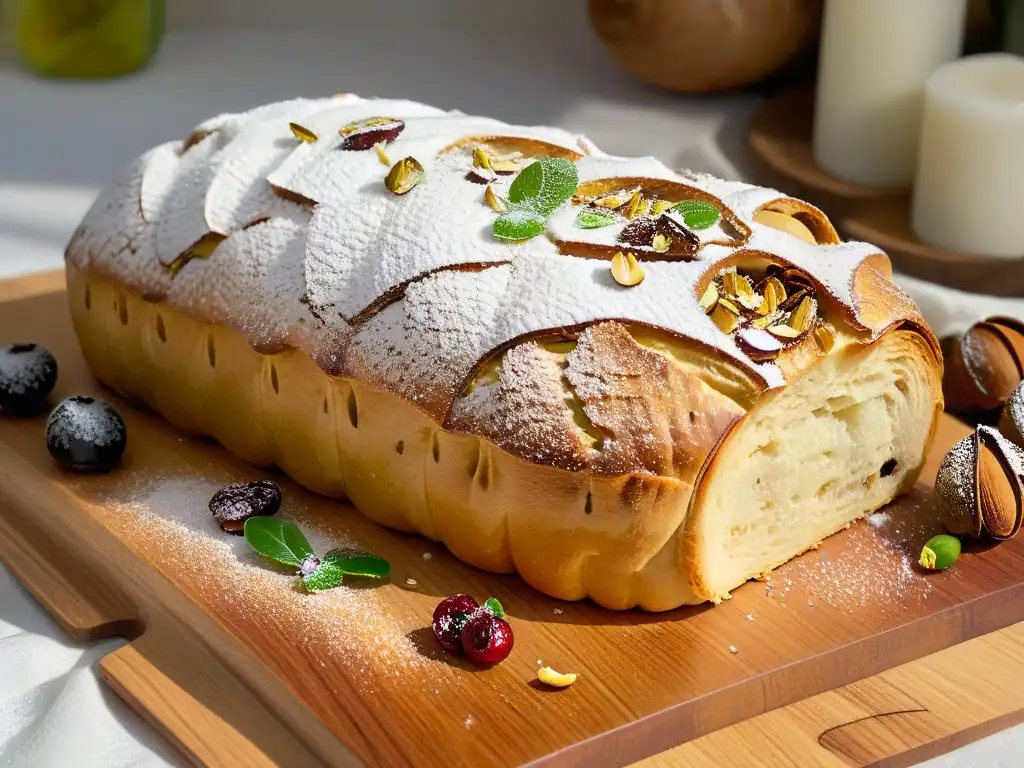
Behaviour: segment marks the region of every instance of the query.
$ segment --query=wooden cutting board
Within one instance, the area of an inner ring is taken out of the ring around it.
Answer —
[[[312,534],[314,546],[345,541],[363,546],[392,561],[392,583],[379,588],[345,588],[310,597],[246,552],[244,541],[218,533],[204,508],[212,488],[268,474],[238,461],[212,443],[182,438],[154,415],[130,406],[102,390],[88,374],[71,331],[60,274],[0,283],[0,342],[35,341],[53,350],[61,367],[55,399],[82,393],[100,394],[114,402],[128,424],[129,446],[123,469],[105,476],[75,476],[58,471],[46,453],[42,419],[0,421],[0,556],[71,635],[81,639],[123,634],[134,641],[102,661],[103,673],[115,690],[196,763],[215,766],[308,765],[626,764],[757,715],[833,689],[1024,619],[1024,540],[970,549],[950,572],[923,575],[913,565],[922,543],[936,531],[929,488],[940,456],[968,428],[945,417],[922,481],[912,494],[868,521],[862,521],[778,570],[769,582],[747,584],[719,607],[702,606],[658,615],[608,612],[588,603],[568,604],[536,593],[514,576],[496,576],[462,565],[434,543],[379,528],[345,505],[311,496],[277,476],[285,490],[285,512]],[[438,651],[427,626],[438,599],[456,591],[503,600],[516,633],[516,649],[506,663],[481,671]],[[570,689],[550,692],[532,682],[539,661],[580,676]]]

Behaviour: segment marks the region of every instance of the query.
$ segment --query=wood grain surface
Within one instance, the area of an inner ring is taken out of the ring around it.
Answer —
[[[837,178],[815,163],[812,150],[813,108],[814,101],[812,89],[801,88],[783,93],[767,101],[749,123],[747,140],[757,181],[813,203],[825,211],[843,237],[873,243],[888,254],[896,269],[920,278],[966,291],[999,296],[1024,296],[1024,258],[1013,259],[958,253],[919,240],[910,225],[910,191],[877,188]]]
[[[376,527],[345,505],[311,496],[277,475],[286,495],[285,512],[329,540],[348,540],[387,557],[393,565],[392,583],[376,589],[349,589],[318,596],[300,595],[286,576],[241,561],[234,548],[212,561],[188,527],[209,500],[164,494],[167,518],[136,512],[143,494],[201,479],[221,483],[267,476],[210,443],[181,438],[157,417],[121,402],[93,382],[76,348],[59,277],[51,275],[0,285],[0,343],[30,339],[51,348],[61,365],[55,400],[77,393],[98,393],[115,403],[128,424],[129,446],[123,468],[106,476],[75,476],[57,470],[44,447],[42,418],[0,422],[0,522],[21,538],[0,537],[0,555],[49,610],[88,637],[120,631],[138,639],[102,663],[111,685],[199,765],[423,765],[486,764],[625,765],[751,717],[836,688],[1024,619],[1024,549],[1018,539],[992,548],[970,548],[952,571],[925,575],[912,566],[922,543],[940,528],[932,520],[930,482],[943,450],[968,430],[960,423],[944,418],[924,478],[914,492],[869,522],[863,520],[775,572],[767,583],[751,582],[725,603],[658,614],[608,612],[588,603],[568,604],[534,592],[515,577],[483,573],[455,561],[436,544]],[[456,591],[502,599],[516,633],[516,649],[505,663],[482,671],[437,650],[427,625],[438,598]],[[533,680],[539,660],[580,677],[570,689],[549,692]]]

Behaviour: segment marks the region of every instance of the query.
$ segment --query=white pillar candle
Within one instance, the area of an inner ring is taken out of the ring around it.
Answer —
[[[959,56],[962,46],[967,0],[826,0],[820,54],[813,141],[813,151],[816,162],[836,177],[864,184],[883,187],[907,187],[914,177],[923,89],[928,76],[939,66]]]
[[[1024,256],[1024,57],[1007,54],[986,54],[967,57],[943,66],[928,79],[923,113],[919,160],[913,195],[913,226],[920,239],[955,251],[1012,258]]]

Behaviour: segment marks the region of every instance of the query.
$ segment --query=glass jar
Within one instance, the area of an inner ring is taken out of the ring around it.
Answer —
[[[21,60],[34,72],[47,76],[84,79],[113,77],[134,72],[147,64],[156,52],[163,34],[165,21],[165,0],[0,0],[5,6],[9,31]]]

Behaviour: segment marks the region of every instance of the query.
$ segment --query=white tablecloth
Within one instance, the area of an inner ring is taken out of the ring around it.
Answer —
[[[588,134],[604,150],[619,154],[652,154],[671,164],[739,178],[743,174],[742,141],[744,120],[758,104],[755,95],[688,99],[644,88],[611,65],[587,30],[580,3],[544,3],[544,18],[530,12],[510,13],[508,4],[475,4],[457,20],[442,18],[269,30],[195,29],[171,33],[155,67],[138,76],[105,83],[59,83],[32,78],[0,60],[0,278],[61,266],[64,245],[99,188],[120,166],[155,143],[185,136],[196,123],[213,114],[298,95],[316,96],[346,91],[411,98],[522,123],[555,124]],[[0,765],[21,768],[121,768],[175,764],[181,759],[99,682],[95,662],[120,644],[116,640],[90,645],[71,644],[18,584],[0,566]],[[961,329],[978,317],[998,310],[1024,316],[1019,302],[985,300],[908,279],[902,281],[940,334]],[[1024,750],[1024,735],[1014,729],[927,764],[933,766],[1016,765],[1013,755]]]

